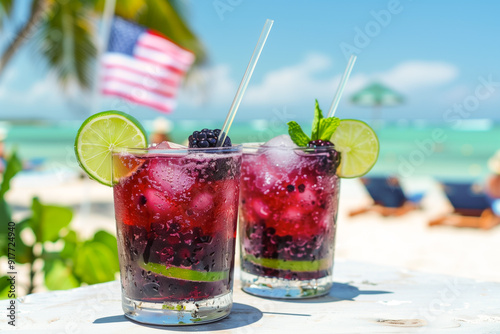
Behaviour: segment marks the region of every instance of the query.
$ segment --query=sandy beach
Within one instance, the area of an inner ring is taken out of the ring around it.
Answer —
[[[367,213],[352,217],[347,216],[350,211],[369,204],[371,200],[359,180],[341,180],[341,197],[336,244],[336,259],[349,260],[392,266],[420,271],[465,277],[479,280],[500,282],[500,242],[500,226],[488,231],[466,228],[440,227],[427,227],[428,220],[452,209],[436,182],[429,178],[416,179],[402,180],[403,186],[409,189],[425,190],[426,194],[422,202],[422,209],[413,211],[400,217],[383,217],[375,213]],[[95,230],[102,229],[115,233],[112,189],[87,179],[80,179],[77,174],[70,173],[61,179],[61,175],[46,175],[42,178],[35,178],[29,174],[21,175],[15,179],[7,198],[14,211],[13,219],[18,221],[28,215],[32,196],[38,196],[44,203],[70,206],[74,208],[73,228],[81,232],[83,237],[90,237]]]

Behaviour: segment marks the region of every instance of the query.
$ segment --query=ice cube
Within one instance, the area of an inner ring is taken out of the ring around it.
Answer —
[[[264,144],[264,146],[269,147],[298,147],[292,140],[290,136],[286,134],[284,134],[273,138]]]
[[[144,193],[145,203],[155,219],[165,219],[169,218],[170,211],[172,210],[173,204],[166,198],[164,194],[154,189],[147,189]]]
[[[209,193],[201,193],[196,196],[193,200],[191,204],[192,207],[194,211],[199,212],[203,212],[209,210],[213,205],[213,196]]]
[[[267,168],[266,169],[262,169],[256,174],[255,185],[266,194],[273,189],[271,188],[278,187],[286,176],[282,174],[284,173],[279,173],[279,171],[275,171],[274,168]]]
[[[277,167],[284,167],[289,168],[298,164],[300,160],[300,156],[292,148],[299,148],[292,140],[289,135],[284,134],[279,136],[275,137],[264,144],[265,149],[265,153],[269,162],[273,165]]]
[[[252,206],[254,210],[255,213],[261,218],[268,218],[271,212],[269,208],[262,200],[258,199],[254,199],[252,202]]]
[[[311,211],[315,208],[318,201],[316,194],[310,188],[312,187],[308,186],[305,190],[301,192],[297,191],[295,195],[296,195],[297,202],[300,203],[301,208],[306,212],[310,212]]]
[[[186,166],[178,165],[171,161],[163,159],[152,159],[149,166],[149,176],[155,186],[163,191],[165,191],[171,196],[175,198],[179,198],[192,187],[195,182],[195,177],[187,172]]]

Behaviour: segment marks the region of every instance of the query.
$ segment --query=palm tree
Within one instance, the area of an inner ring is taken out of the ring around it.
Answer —
[[[96,47],[97,34],[95,27],[104,7],[105,0],[84,0],[78,1],[56,0],[32,0],[31,7],[28,19],[7,45],[4,52],[0,56],[0,77],[11,59],[27,41],[33,40],[36,52],[46,59],[51,69],[55,70],[62,86],[66,87],[70,81],[74,81],[84,88],[91,88],[97,52]],[[189,28],[185,20],[180,13],[180,4],[175,0],[116,0],[115,14],[161,32],[175,42],[184,47],[193,51],[196,56],[195,66],[205,62],[205,51],[200,41]],[[3,24],[4,19],[12,17],[14,4],[12,0],[0,0],[0,29]]]

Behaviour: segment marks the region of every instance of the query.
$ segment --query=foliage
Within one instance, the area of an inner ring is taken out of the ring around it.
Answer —
[[[34,35],[35,41],[39,51],[57,73],[60,83],[65,87],[73,78],[85,88],[91,87],[93,76],[95,72],[94,66],[95,66],[94,60],[97,54],[96,47],[92,39],[95,31],[90,19],[92,12],[79,1],[56,1],[48,9],[38,31]]]
[[[105,231],[98,231],[94,236],[87,240],[82,239],[75,230],[71,230],[70,225],[73,215],[72,209],[61,206],[44,204],[35,196],[32,201],[30,216],[16,224],[16,234],[15,245],[16,265],[25,264],[30,267],[28,293],[32,293],[35,288],[34,278],[36,274],[34,262],[43,262],[44,283],[49,290],[57,290],[74,288],[79,286],[83,283],[92,284],[113,280],[119,269],[116,237]],[[7,225],[11,218],[9,208],[4,199],[5,194],[9,188],[10,181],[20,169],[21,163],[14,152],[7,162],[7,167],[3,174],[3,179],[0,189],[0,203],[4,203],[1,211],[2,223],[0,234],[0,247],[2,256],[7,256]],[[0,298],[6,298],[8,289],[6,277],[2,277],[0,283]],[[31,234],[33,238],[22,238],[27,234]],[[33,239],[30,243],[26,239]]]
[[[70,1],[66,0],[33,0],[31,5],[32,9],[28,20],[20,27],[13,39],[7,46],[0,55],[0,75],[12,57],[26,41],[34,38],[38,53],[44,57],[51,69],[54,69],[63,88],[69,87],[69,83],[74,82],[84,88],[91,88],[97,52],[97,47],[96,43],[99,39],[96,23],[101,19],[105,1],[99,0]],[[195,66],[202,63],[206,60],[205,50],[201,42],[191,30],[180,12],[180,6],[177,0],[116,0],[115,14],[158,31],[180,45],[194,52],[196,56]],[[12,17],[14,12],[12,0],[0,0],[0,28],[5,19]]]
[[[2,224],[0,232],[0,254],[7,254],[7,237],[8,233],[7,226],[8,222],[11,221],[11,214],[10,209],[4,198],[6,193],[10,188],[10,182],[17,173],[22,170],[22,164],[17,155],[15,151],[6,159],[6,167],[3,173],[2,178],[2,182],[0,186],[0,221]]]

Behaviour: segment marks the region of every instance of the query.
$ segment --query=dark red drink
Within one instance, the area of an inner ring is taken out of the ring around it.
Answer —
[[[222,301],[219,309],[230,310],[231,303],[227,304],[227,299],[231,297],[233,281],[234,254],[241,159],[241,148],[235,147],[217,149],[153,150],[134,154],[130,152],[115,156],[123,165],[131,167],[130,175],[121,179],[114,187],[114,195],[123,296],[129,303],[131,309],[147,303],[147,308],[161,312],[184,311],[190,319],[181,317],[183,324],[187,321],[212,321],[224,314],[211,315],[203,311],[208,301]],[[180,322],[179,314],[174,321]]]
[[[339,189],[339,178],[335,173],[338,161],[336,151],[332,148],[311,149],[305,148],[262,147],[245,149],[243,156],[240,204],[240,227],[243,287],[245,291],[260,295],[285,298],[302,298],[326,293],[330,289],[333,264],[334,243]]]

